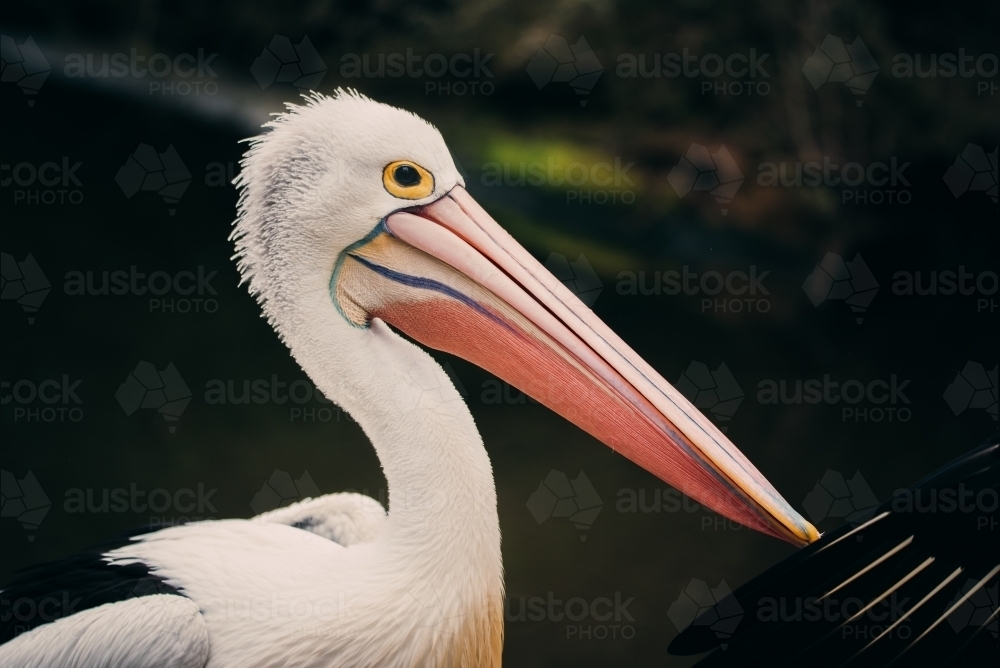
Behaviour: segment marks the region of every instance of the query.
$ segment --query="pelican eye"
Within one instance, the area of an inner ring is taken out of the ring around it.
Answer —
[[[383,171],[383,183],[386,190],[392,195],[398,198],[414,200],[424,198],[432,194],[434,187],[434,178],[426,169],[410,161],[396,161],[387,165]]]
[[[416,168],[410,165],[404,164],[396,167],[393,171],[393,179],[395,183],[403,187],[412,187],[418,185],[422,179]]]

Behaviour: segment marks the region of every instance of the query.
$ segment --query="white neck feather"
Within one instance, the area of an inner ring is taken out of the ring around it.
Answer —
[[[491,465],[469,409],[441,366],[423,350],[399,336],[378,319],[367,330],[352,327],[337,313],[328,294],[315,294],[319,303],[307,306],[292,327],[277,324],[294,357],[323,393],[338,403],[359,423],[374,445],[388,483],[390,539],[411,551],[411,559],[426,551],[434,561],[442,560],[442,544],[449,554],[457,550],[477,552],[471,556],[498,561],[500,536],[496,508],[496,496]]]
[[[366,329],[353,326],[337,312],[328,289],[337,255],[364,235],[397,204],[379,179],[360,178],[359,174],[378,173],[402,151],[436,172],[442,184],[461,182],[440,133],[417,116],[370,101],[350,91],[331,98],[316,95],[273,121],[244,158],[238,184],[242,189],[234,234],[241,274],[263,306],[265,314],[317,387],[356,419],[375,446],[389,486],[389,517],[386,530],[372,546],[358,576],[372,575],[380,594],[398,594],[417,585],[425,587],[450,608],[447,612],[452,628],[443,634],[426,633],[433,657],[418,664],[402,658],[399,665],[498,666],[502,647],[502,566],[495,490],[490,462],[468,408],[440,366],[430,356],[376,320]]]
[[[301,309],[285,309],[277,327],[298,362],[325,395],[338,403],[356,419],[375,447],[388,483],[389,511],[386,530],[374,545],[380,565],[408,592],[423,586],[431,597],[450,606],[446,614],[456,622],[446,638],[451,647],[434,653],[445,657],[440,665],[498,666],[502,640],[503,575],[495,488],[490,461],[466,404],[443,369],[428,354],[376,319],[367,330],[352,327],[337,313],[325,289],[316,288],[302,291],[315,301]]]

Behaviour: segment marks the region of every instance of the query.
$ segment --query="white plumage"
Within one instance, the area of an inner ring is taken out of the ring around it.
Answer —
[[[378,537],[386,524],[387,516],[384,508],[376,500],[362,494],[352,493],[328,494],[314,499],[308,499],[258,515],[250,520],[255,522],[276,523],[303,529],[344,546],[372,542]]]
[[[170,595],[154,595],[105,605],[80,612],[35,629],[0,647],[0,658],[4,667],[14,668],[200,668],[206,665],[209,654],[208,631],[197,605],[188,598]]]
[[[368,234],[374,223],[401,206],[383,187],[380,175],[385,164],[405,157],[433,170],[438,186],[426,202],[439,197],[462,180],[438,131],[414,115],[349,93],[334,98],[316,96],[273,121],[242,163],[243,192],[236,234],[241,255],[240,268],[269,320],[320,390],[350,412],[372,440],[387,478],[391,511],[380,532],[369,518],[334,522],[316,534],[258,518],[193,524],[160,530],[108,555],[111,563],[143,562],[183,592],[200,610],[212,645],[207,668],[481,666],[499,665],[502,642],[502,568],[495,492],[489,460],[469,411],[439,363],[377,320],[367,329],[353,326],[338,313],[329,294],[330,270],[344,247]],[[41,627],[0,648],[0,665],[67,638],[55,624]],[[92,610],[95,625],[111,624],[118,616],[119,603]],[[201,636],[175,635],[170,642],[197,646]],[[342,532],[349,536],[347,547],[326,539]],[[373,542],[356,544],[350,539],[362,537]]]

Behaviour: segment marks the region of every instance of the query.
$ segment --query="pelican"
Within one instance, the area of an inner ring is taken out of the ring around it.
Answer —
[[[724,435],[523,248],[471,198],[439,131],[418,116],[345,90],[330,96],[312,94],[266,124],[241,161],[239,212],[232,235],[241,276],[280,338],[323,394],[349,412],[372,440],[388,484],[388,513],[376,501],[355,495],[332,495],[262,517],[193,523],[141,534],[63,562],[29,570],[3,591],[4,598],[34,597],[72,589],[83,601],[72,613],[32,628],[0,645],[0,665],[72,668],[88,666],[251,668],[256,667],[497,667],[502,664],[504,583],[496,495],[490,460],[470,412],[442,367],[415,342],[467,359],[525,392],[651,473],[728,518],[800,546],[820,537]]]

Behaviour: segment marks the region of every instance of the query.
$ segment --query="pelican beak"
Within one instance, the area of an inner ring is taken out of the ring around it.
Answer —
[[[795,511],[719,429],[627,345],[584,304],[510,236],[461,186],[430,204],[390,215],[369,236],[343,251],[331,280],[331,292],[342,314],[361,327],[378,317],[424,345],[457,355],[489,371],[565,417],[602,442],[706,507],[742,524],[801,546],[818,539],[818,531]]]

